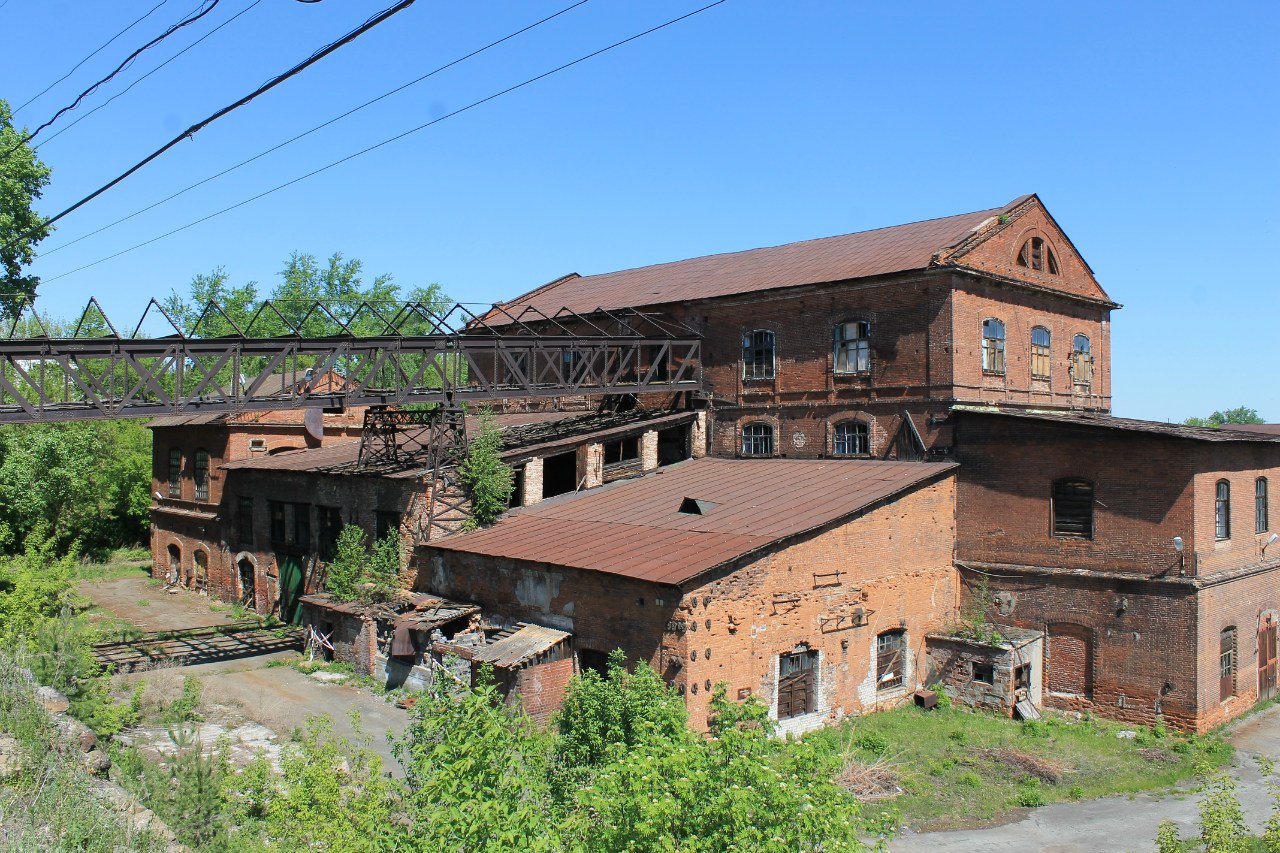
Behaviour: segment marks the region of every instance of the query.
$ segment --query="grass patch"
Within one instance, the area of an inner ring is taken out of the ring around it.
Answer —
[[[1120,794],[1165,790],[1195,776],[1198,765],[1223,765],[1231,760],[1233,748],[1218,736],[1196,736],[1122,725],[1092,718],[1079,721],[1054,715],[1028,723],[954,708],[925,711],[911,706],[855,719],[806,736],[822,750],[866,763],[889,760],[904,794],[892,801],[904,825],[919,831],[976,826],[993,821],[1011,809]],[[1115,733],[1126,728],[1138,730],[1136,739],[1118,739]]]
[[[86,559],[77,564],[74,579],[79,581],[98,582],[139,577],[151,579],[152,558],[149,550],[142,548],[120,548],[103,555],[101,560]]]

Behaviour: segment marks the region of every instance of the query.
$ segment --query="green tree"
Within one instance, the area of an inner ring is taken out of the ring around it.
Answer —
[[[473,505],[465,528],[469,529],[490,524],[507,509],[514,484],[514,471],[501,459],[502,437],[492,409],[486,407],[480,410],[477,434],[469,441],[466,456],[459,469],[459,474]]]
[[[366,533],[357,525],[347,524],[340,532],[336,543],[334,557],[326,565],[325,590],[336,599],[343,601],[386,601],[392,597],[399,584],[400,560],[400,543],[395,531],[373,544],[372,551],[367,545]]]
[[[1261,424],[1265,422],[1256,409],[1243,406],[1223,411],[1215,411],[1206,418],[1190,417],[1184,421],[1184,425],[1217,428],[1231,424]]]
[[[35,246],[52,232],[52,226],[41,226],[42,218],[32,207],[49,181],[51,171],[22,140],[26,134],[25,129],[13,126],[10,105],[0,98],[0,317],[12,316],[21,300],[34,297],[39,281],[37,276],[23,274],[23,269],[35,260]]]

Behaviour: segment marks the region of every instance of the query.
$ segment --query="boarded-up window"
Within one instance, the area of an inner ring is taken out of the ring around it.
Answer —
[[[1220,681],[1220,699],[1226,700],[1235,694],[1236,654],[1236,628],[1232,626],[1222,630],[1220,637],[1220,665],[1219,669]]]
[[[1059,265],[1055,254],[1052,249],[1042,237],[1033,237],[1023,243],[1016,259],[1017,265],[1040,271],[1047,270],[1050,274],[1057,275],[1059,271]]]
[[[1073,348],[1071,362],[1071,372],[1074,383],[1078,385],[1091,385],[1093,366],[1090,341],[1088,337],[1082,334],[1076,334],[1073,339]]]
[[[1264,477],[1259,477],[1255,483],[1255,532],[1260,534],[1269,531],[1268,487],[1268,480]]]
[[[1003,374],[1005,370],[1005,326],[1002,321],[992,318],[983,321],[982,330],[982,367],[985,372]]]
[[[754,330],[743,334],[743,379],[773,379],[775,374],[775,334],[767,330]]]
[[[209,455],[207,451],[197,450],[194,455],[194,500],[205,501],[209,499]]]
[[[778,719],[784,719],[816,711],[816,682],[818,658],[818,651],[806,650],[779,656],[778,706]]]
[[[1032,329],[1031,373],[1034,378],[1046,379],[1050,378],[1051,364],[1051,333],[1046,327],[1037,326]]]
[[[1052,489],[1052,532],[1054,536],[1091,539],[1093,534],[1094,487],[1092,483],[1084,480],[1067,479],[1054,482]]]
[[[181,497],[181,481],[182,455],[179,449],[174,448],[169,450],[168,463],[168,493],[170,497]]]
[[[904,682],[904,662],[905,632],[901,630],[893,630],[878,635],[876,642],[876,662],[877,690],[885,690],[900,687]]]
[[[834,372],[840,374],[862,373],[870,371],[870,351],[869,347],[870,323],[862,320],[842,323],[834,327]]]
[[[1221,480],[1216,483],[1215,506],[1215,534],[1217,539],[1222,540],[1230,538],[1230,483],[1226,480]]]

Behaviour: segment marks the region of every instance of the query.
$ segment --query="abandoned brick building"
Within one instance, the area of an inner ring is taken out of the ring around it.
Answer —
[[[402,534],[405,582],[419,598],[475,611],[477,623],[429,626],[409,610],[375,630],[352,623],[348,645],[390,672],[395,619],[419,620],[402,666],[437,666],[452,632],[481,638],[466,654],[479,661],[491,653],[519,668],[545,665],[556,677],[524,679],[525,703],[548,711],[567,665],[598,667],[613,647],[653,664],[686,698],[694,725],[704,725],[709,688],[724,681],[733,696],[757,695],[790,732],[894,703],[938,677],[981,704],[1011,710],[1011,697],[1146,723],[1159,717],[1200,731],[1235,715],[1275,687],[1280,550],[1270,546],[1269,485],[1280,473],[1280,435],[1178,427],[1111,417],[1110,313],[1118,307],[1035,194],[998,208],[866,232],[590,276],[568,275],[500,305],[484,321],[569,309],[579,317],[626,308],[692,328],[701,336],[702,393],[585,400],[577,415],[525,398],[505,406],[504,454],[518,476],[511,512],[488,530],[423,537],[422,511],[448,487],[413,464],[357,473],[358,429],[324,427],[306,448],[279,453],[242,451],[234,418],[220,439],[204,424],[166,418],[155,425],[154,571],[187,579],[201,553],[211,593],[294,618],[299,600],[338,633],[338,603],[303,595],[322,591],[324,556],[340,522]],[[990,622],[1005,626],[1010,642],[981,653],[947,638],[964,599],[982,594]],[[530,625],[525,641],[492,648]]]

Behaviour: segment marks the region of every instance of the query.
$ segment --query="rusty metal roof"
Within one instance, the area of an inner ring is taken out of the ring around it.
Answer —
[[[499,668],[509,668],[518,666],[525,661],[552,648],[571,637],[569,633],[533,624],[525,624],[512,634],[480,647],[476,649],[471,659],[477,662],[488,662]]]
[[[954,405],[952,411],[963,414],[967,413],[1047,422],[1059,424],[1153,434],[1166,437],[1208,442],[1280,442],[1280,429],[1275,432],[1242,430],[1242,425],[1231,425],[1220,428],[1190,426],[1179,424],[1116,417],[1109,415],[1084,412],[1006,409],[996,407],[968,405]]]
[[[584,277],[573,273],[507,302],[508,307],[530,306],[551,314],[563,307],[578,312],[679,302],[811,284],[840,281],[925,268],[939,255],[967,238],[982,225],[1031,197],[1023,196],[1002,207],[839,236],[804,241],[778,246],[709,256]]]
[[[726,562],[851,515],[953,469],[954,463],[918,463],[865,460],[739,460],[704,458],[667,467],[636,480],[622,481],[589,491],[557,497],[528,508],[516,510],[490,528],[440,539],[428,546],[439,551],[458,551],[597,571],[676,586]],[[713,505],[703,514],[680,513],[685,497]]]
[[[1240,431],[1280,436],[1280,423],[1270,423],[1266,424],[1228,424],[1223,426],[1222,429],[1234,431]]]

